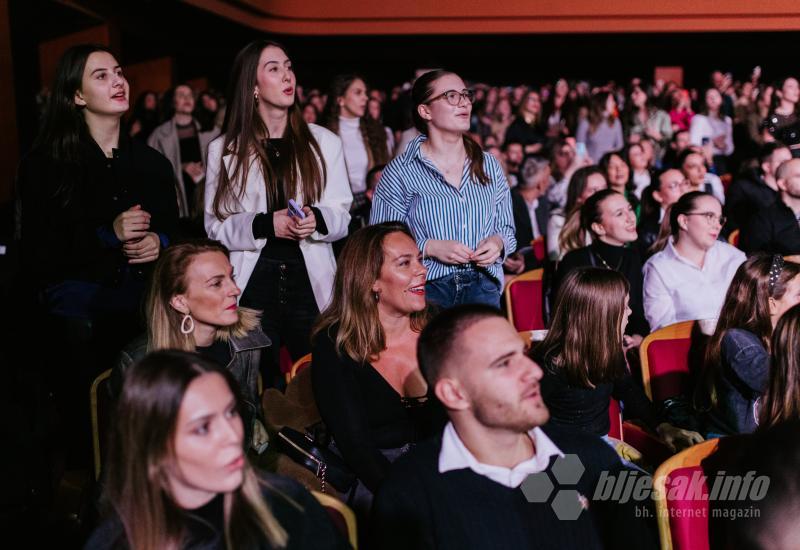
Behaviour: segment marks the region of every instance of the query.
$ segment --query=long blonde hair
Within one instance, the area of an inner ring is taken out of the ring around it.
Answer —
[[[146,310],[148,323],[148,350],[173,349],[193,351],[197,348],[193,332],[184,335],[180,329],[184,315],[173,308],[170,303],[173,296],[187,292],[186,274],[191,263],[197,255],[208,252],[219,252],[229,258],[229,250],[217,241],[206,239],[196,239],[172,246],[162,251],[154,269],[146,303]],[[242,337],[259,325],[259,312],[245,308],[239,308],[238,312],[239,318],[238,322],[228,327],[221,327],[217,332],[216,339],[226,340],[231,337]]]
[[[399,222],[385,222],[360,229],[350,236],[338,259],[338,268],[335,276],[333,297],[329,306],[323,311],[313,329],[311,337],[338,324],[338,330],[335,336],[337,352],[342,351],[356,362],[363,363],[375,360],[386,347],[385,334],[378,315],[378,307],[372,288],[375,282],[379,278],[384,259],[383,243],[389,234],[400,232],[414,239],[407,226]],[[411,326],[414,331],[421,332],[430,317],[429,310],[411,313]]]
[[[174,458],[174,442],[180,405],[191,382],[206,373],[217,373],[225,379],[230,390],[238,400],[237,385],[227,371],[195,354],[178,351],[160,351],[150,354],[131,368],[127,374],[118,406],[116,427],[109,450],[108,461],[108,480],[105,490],[106,501],[113,509],[123,526],[128,547],[143,550],[180,549],[184,542],[183,511],[175,501],[170,488],[168,469]],[[225,542],[228,549],[240,548],[266,539],[272,547],[284,548],[289,536],[264,501],[261,487],[270,485],[258,478],[245,459],[242,486],[223,496]],[[273,489],[275,493],[297,506],[289,497]]]

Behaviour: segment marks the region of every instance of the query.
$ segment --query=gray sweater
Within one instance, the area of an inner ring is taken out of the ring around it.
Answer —
[[[601,122],[592,133],[588,120],[584,119],[579,124],[576,133],[576,141],[585,143],[588,156],[594,163],[598,163],[604,154],[611,151],[617,151],[623,148],[624,144],[622,126],[619,119],[615,119],[611,127],[605,122]]]

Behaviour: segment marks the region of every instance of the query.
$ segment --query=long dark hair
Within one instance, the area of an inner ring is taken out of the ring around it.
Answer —
[[[600,91],[591,96],[589,108],[588,118],[590,129],[590,133],[594,134],[598,127],[602,122],[606,122],[610,127],[613,126],[615,118],[611,113],[604,119],[603,117],[607,102],[609,96],[613,97],[613,94],[609,91]]]
[[[368,155],[368,169],[376,165],[385,164],[390,161],[386,134],[383,125],[365,115],[359,118],[359,127]],[[353,82],[360,80],[366,84],[364,78],[356,74],[345,74],[336,76],[332,81],[322,118],[324,126],[339,135],[339,117],[341,109],[338,102],[339,98],[343,97]]]
[[[88,135],[88,129],[81,108],[74,103],[75,92],[81,89],[83,75],[89,55],[96,52],[104,52],[114,55],[107,47],[95,44],[80,44],[70,48],[63,54],[58,63],[50,97],[44,113],[41,130],[34,144],[34,148],[40,148],[55,162],[76,163],[79,157],[79,144],[82,138]]]
[[[759,412],[759,429],[764,430],[783,422],[800,419],[800,305],[795,305],[781,316],[777,324],[771,340],[771,361],[769,382],[765,393],[762,399],[761,408]]]
[[[411,91],[413,109],[412,111],[414,126],[423,134],[428,135],[428,123],[418,114],[418,107],[428,101],[433,95],[435,82],[444,76],[456,73],[442,69],[437,69],[425,73],[416,80]],[[482,184],[488,185],[491,181],[483,166],[484,155],[481,147],[468,134],[463,133],[463,140],[467,155],[470,160],[470,171],[472,178]]]
[[[707,398],[714,407],[717,403],[717,388],[723,368],[721,356],[722,339],[729,329],[741,329],[746,330],[758,337],[768,350],[773,330],[769,307],[769,298],[780,300],[786,292],[788,283],[800,273],[800,265],[788,261],[784,264],[777,279],[770,285],[771,270],[773,263],[773,256],[765,253],[758,253],[747,259],[738,269],[727,291],[715,330],[706,348],[705,358],[698,388],[705,393],[698,396],[698,401]]]
[[[591,267],[581,267],[571,271],[560,286],[556,298],[553,317],[548,334],[538,348],[546,362],[551,362],[557,368],[563,369],[570,384],[579,387],[594,388],[598,383],[613,382],[626,374],[621,325],[627,304],[626,297],[629,292],[629,284],[623,275],[613,270]]]
[[[219,183],[213,202],[213,210],[218,219],[224,219],[229,213],[228,209],[232,198],[241,199],[244,195],[248,173],[253,155],[259,160],[269,200],[273,204],[277,201],[279,185],[261,138],[270,136],[267,128],[259,115],[253,91],[256,85],[258,62],[264,49],[271,46],[286,51],[279,43],[268,40],[257,40],[247,45],[237,54],[232,67],[228,97],[228,104],[222,129],[224,140],[219,172]],[[288,157],[286,161],[289,173],[283,180],[285,197],[294,198],[301,185],[304,202],[310,204],[320,200],[327,176],[327,171],[320,147],[302,116],[302,112],[296,100],[288,110],[288,122],[284,136],[272,136],[286,139],[288,146]],[[234,155],[232,174],[228,173],[226,159]]]
[[[126,375],[117,409],[116,422],[108,457],[108,477],[105,489],[107,500],[120,519],[129,547],[150,550],[178,547],[183,538],[183,512],[175,501],[169,483],[170,464],[174,461],[174,441],[180,407],[190,384],[199,377],[213,372],[223,377],[238,403],[237,385],[228,371],[195,354],[179,351],[159,351],[150,354],[130,368]],[[241,548],[266,539],[272,547],[284,547],[288,539],[287,534],[265,503],[258,478],[246,460],[242,485],[224,496],[224,535],[227,548]]]

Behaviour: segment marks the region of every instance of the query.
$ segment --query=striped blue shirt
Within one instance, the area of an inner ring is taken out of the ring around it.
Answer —
[[[485,185],[471,178],[469,158],[463,168],[460,190],[448,184],[444,176],[422,152],[420,146],[428,138],[421,134],[409,144],[404,153],[392,160],[384,170],[373,197],[370,224],[400,220],[409,226],[422,252],[428,239],[460,241],[474,251],[483,239],[496,234],[503,239],[505,257],[516,249],[515,228],[512,212],[510,193],[506,178],[498,161],[490,154],[484,153],[483,167],[491,181]],[[434,280],[463,269],[466,266],[445,264],[427,256],[423,262],[428,270],[427,279]],[[503,283],[502,263],[505,258],[501,255],[495,263],[486,269],[498,282]]]

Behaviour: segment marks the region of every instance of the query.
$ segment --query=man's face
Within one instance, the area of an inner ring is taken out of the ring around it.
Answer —
[[[792,157],[790,149],[787,147],[781,147],[781,148],[774,150],[772,154],[767,161],[762,166],[766,177],[774,177],[778,167],[784,162],[790,160]]]
[[[514,143],[509,145],[506,152],[506,160],[508,165],[514,166],[518,166],[522,162],[523,156],[523,149],[521,144]]]
[[[794,199],[800,199],[800,159],[794,159],[789,162],[782,179],[777,180],[777,183],[782,192]]]
[[[541,397],[539,383],[543,374],[541,368],[527,356],[524,343],[512,326],[503,317],[489,317],[475,323],[460,335],[461,356],[458,364],[453,369],[452,377],[458,379],[469,402],[469,409],[476,422],[487,428],[524,433],[547,422],[550,414]],[[485,342],[493,342],[488,347]]]

